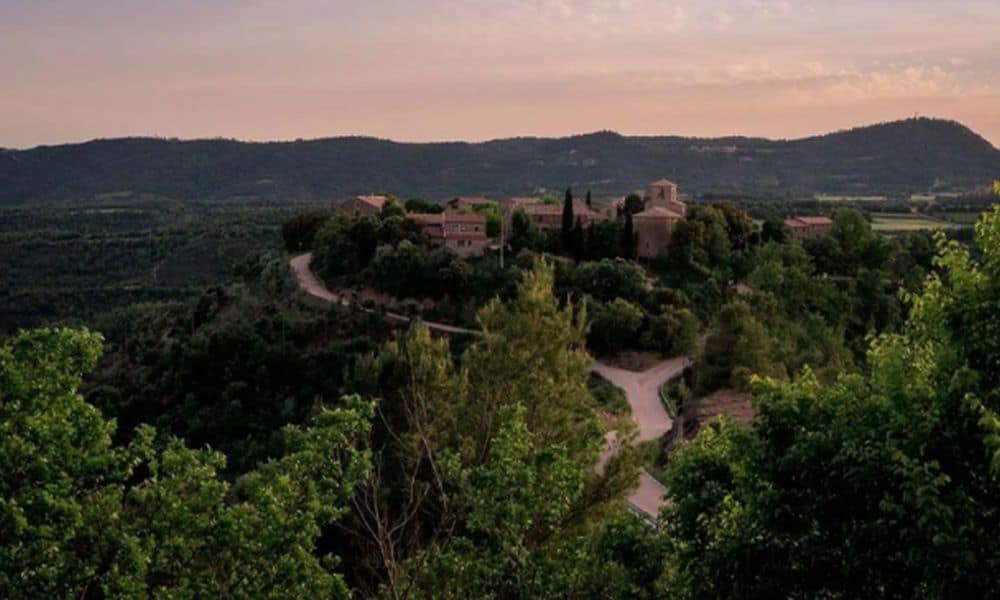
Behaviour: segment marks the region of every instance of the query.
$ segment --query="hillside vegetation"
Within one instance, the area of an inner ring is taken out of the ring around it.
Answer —
[[[819,192],[849,194],[920,192],[937,187],[965,189],[985,185],[1000,172],[1000,151],[958,122],[927,119],[912,119],[797,140],[776,141],[754,138],[625,137],[610,131],[556,139],[516,138],[479,143],[399,143],[371,138],[353,137],[274,143],[253,143],[225,140],[184,141],[148,138],[114,139],[0,152],[0,206],[40,201],[92,199],[103,194],[152,194],[183,199],[313,201],[387,189],[437,199],[455,195],[484,193],[496,196],[535,193],[539,188],[588,187],[598,194],[622,193],[665,175],[682,182],[685,191],[693,193],[732,192],[776,195]]]

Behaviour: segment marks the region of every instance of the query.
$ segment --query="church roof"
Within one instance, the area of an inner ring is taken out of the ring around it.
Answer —
[[[672,210],[659,206],[654,206],[633,215],[633,219],[682,219],[683,216]]]

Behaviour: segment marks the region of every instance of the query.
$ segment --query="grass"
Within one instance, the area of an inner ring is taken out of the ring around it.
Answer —
[[[938,229],[945,229],[955,227],[953,223],[922,215],[915,215],[908,213],[886,213],[882,214],[872,215],[872,229],[883,232],[899,232]]]
[[[887,196],[881,195],[858,196],[842,195],[835,195],[817,194],[815,197],[818,202],[832,202],[836,203],[843,202],[878,202],[888,200]]]

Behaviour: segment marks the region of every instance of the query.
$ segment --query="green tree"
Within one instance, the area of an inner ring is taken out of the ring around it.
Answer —
[[[938,275],[932,276],[922,293],[911,297],[912,311],[902,332],[872,339],[865,373],[843,375],[832,385],[823,385],[809,371],[793,384],[760,379],[754,389],[757,418],[752,429],[730,424],[703,429],[694,442],[677,453],[668,466],[667,489],[673,500],[664,512],[668,548],[663,585],[675,597],[871,597],[902,598],[993,597],[997,593],[994,574],[1000,565],[1000,487],[997,483],[1000,472],[1000,335],[1000,209],[994,209],[976,225],[976,244],[983,258],[973,261],[969,251],[939,235]]]
[[[621,240],[621,250],[623,258],[630,260],[635,260],[637,256],[638,241],[633,222],[632,213],[626,211]]]
[[[591,311],[590,331],[588,337],[588,342],[591,348],[602,353],[614,353],[627,348],[638,348],[639,344],[638,335],[644,319],[644,314],[641,308],[621,298],[617,298],[610,303],[603,305],[595,305]]]
[[[633,215],[643,211],[645,208],[645,204],[642,198],[636,194],[629,194],[625,199],[623,203],[623,211],[626,216]]]
[[[290,252],[299,252],[306,251],[312,248],[313,241],[318,231],[331,216],[328,210],[315,210],[300,214],[282,225],[281,233],[286,249]]]
[[[405,211],[408,213],[431,214],[439,214],[444,212],[444,207],[439,204],[419,198],[411,198],[406,201],[404,205]]]
[[[761,238],[763,242],[788,243],[791,239],[791,232],[784,220],[779,218],[769,218],[763,222],[761,233]]]
[[[544,243],[544,235],[532,221],[531,219],[522,209],[517,208],[511,216],[510,233],[507,241],[511,248],[516,253],[526,249],[539,251]]]
[[[178,439],[158,440],[153,428],[142,427],[129,447],[113,446],[114,422],[105,419],[76,392],[82,373],[92,369],[101,351],[101,337],[85,331],[45,329],[22,333],[0,348],[0,561],[0,594],[8,598],[67,597],[255,597],[277,594],[348,596],[343,579],[332,570],[337,561],[334,556],[320,556],[315,547],[321,528],[341,517],[355,484],[368,468],[368,456],[354,446],[368,431],[372,407],[356,399],[346,400],[347,408],[320,412],[311,428],[287,428],[284,455],[246,475],[236,487],[217,477],[226,459],[216,451],[187,449]]]
[[[574,215],[573,196],[571,188],[567,188],[565,194],[562,214],[561,233],[562,250],[568,253],[572,252],[573,246],[573,229],[576,222]]]
[[[622,219],[606,219],[591,222],[587,229],[586,243],[587,249],[587,259],[592,260],[612,259],[622,256],[622,231],[623,223]]]
[[[391,195],[382,206],[379,213],[379,219],[383,220],[394,217],[406,217],[406,210],[399,200],[392,196]]]
[[[586,234],[584,230],[580,219],[577,218],[571,234],[571,241],[572,255],[575,261],[579,262],[585,259],[587,253],[586,238]]]

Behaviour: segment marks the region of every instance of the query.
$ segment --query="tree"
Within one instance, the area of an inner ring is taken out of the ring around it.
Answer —
[[[562,250],[568,253],[572,251],[573,247],[573,235],[572,231],[576,220],[574,216],[573,196],[571,188],[567,188],[565,193],[562,217],[561,232]]]
[[[575,261],[580,262],[586,257],[587,250],[586,241],[586,235],[582,225],[581,221],[578,217],[571,233],[572,245],[572,255]]]
[[[665,356],[677,356],[689,353],[693,348],[698,334],[699,322],[697,318],[689,309],[664,305],[660,313],[651,317],[648,326],[642,335],[641,342],[642,347],[659,353]]]
[[[623,205],[623,211],[626,216],[633,215],[643,211],[645,207],[645,204],[642,198],[636,194],[629,194],[625,199]]]
[[[316,210],[300,214],[283,224],[281,232],[286,249],[290,252],[299,252],[306,251],[312,248],[313,241],[318,231],[331,216],[329,212],[324,210]]]
[[[506,304],[494,300],[481,309],[477,317],[482,334],[463,356],[463,363],[470,387],[477,391],[477,401],[462,418],[476,434],[478,448],[487,448],[489,436],[495,432],[501,407],[516,402],[525,405],[528,426],[537,440],[546,443],[564,444],[569,452],[590,454],[595,451],[594,438],[596,423],[590,408],[591,398],[586,386],[590,363],[585,347],[585,311],[577,312],[571,303],[560,309],[553,292],[554,275],[552,267],[539,260],[532,270],[525,272],[516,299]]]
[[[769,218],[762,224],[761,238],[764,243],[770,242],[783,243],[790,241],[791,237],[791,232],[784,220],[779,218]]]
[[[635,260],[637,257],[637,248],[638,246],[637,235],[634,230],[633,220],[631,212],[626,211],[624,224],[621,241],[622,255],[626,260]]]
[[[751,374],[779,374],[771,359],[773,343],[764,326],[753,316],[748,305],[737,300],[726,305],[720,310],[713,328],[707,337],[700,356],[695,366],[695,381],[698,392],[703,394],[722,388],[748,389]]]
[[[612,259],[622,256],[622,247],[623,223],[621,219],[605,219],[591,222],[587,229],[586,243],[587,249],[587,259],[592,260]]]
[[[518,208],[513,213],[511,217],[510,233],[508,242],[513,252],[517,253],[524,249],[535,250],[540,250],[544,242],[544,235],[522,209]]]
[[[635,303],[640,303],[645,299],[648,289],[645,272],[640,265],[621,259],[606,259],[596,262],[587,262],[580,265],[572,272],[571,280],[565,285],[581,295],[590,295],[605,303],[620,297]]]
[[[627,348],[638,348],[638,332],[643,323],[644,314],[641,308],[621,298],[617,298],[605,305],[595,305],[591,313],[591,320],[588,338],[589,345],[596,351],[602,353],[615,353]]]
[[[408,213],[437,214],[444,212],[444,207],[439,204],[419,198],[411,198],[406,201],[404,205],[405,211]]]
[[[809,371],[793,383],[764,379],[754,383],[756,422],[749,428],[727,423],[703,429],[693,443],[677,452],[666,469],[669,502],[664,514],[668,547],[663,587],[677,597],[883,597],[894,598],[991,597],[996,594],[994,573],[1000,565],[1000,487],[996,484],[1000,469],[1000,336],[1000,209],[994,209],[976,225],[976,244],[983,258],[974,262],[968,250],[938,234],[940,272],[929,279],[922,293],[910,297],[912,309],[902,332],[872,338],[864,373],[841,375],[833,385],[823,385]]]
[[[379,219],[383,220],[393,217],[406,217],[406,210],[395,197],[390,196],[382,206],[379,213]]]
[[[726,218],[722,211],[712,206],[694,206],[688,213],[687,218],[678,223],[671,238],[669,258],[675,265],[693,270],[694,272],[706,275],[713,269],[727,264],[730,259],[733,248],[727,228]]]
[[[586,205],[588,209],[592,209],[592,202],[591,191],[592,190],[588,189],[586,195]]]
[[[244,476],[237,487],[217,477],[226,457],[210,450],[191,450],[176,438],[159,439],[151,427],[141,427],[130,446],[113,446],[114,422],[105,419],[76,392],[82,373],[92,369],[101,351],[101,337],[86,331],[44,329],[21,333],[0,348],[0,465],[0,594],[7,598],[66,597],[243,597],[278,594],[296,594],[347,597],[348,591],[341,577],[332,571],[337,557],[319,555],[315,546],[321,529],[342,516],[354,485],[368,468],[368,456],[354,446],[368,431],[372,407],[356,398],[345,400],[345,408],[321,411],[310,428],[288,427],[283,456]]]

